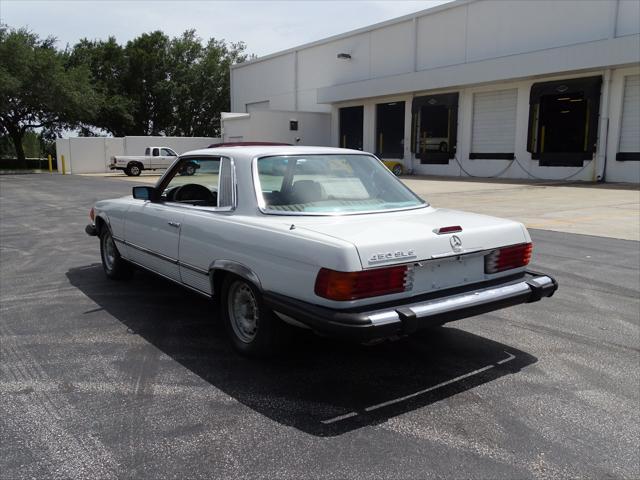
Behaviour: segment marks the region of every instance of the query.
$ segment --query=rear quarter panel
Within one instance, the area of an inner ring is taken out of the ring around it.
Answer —
[[[190,212],[183,223],[180,235],[180,261],[207,271],[216,260],[228,260],[241,264],[255,273],[263,290],[274,292],[314,303],[321,303],[314,293],[315,279],[320,266],[340,270],[360,270],[360,263],[357,251],[352,244],[312,232],[294,229],[290,230],[290,224],[262,224],[253,218],[218,212]]]

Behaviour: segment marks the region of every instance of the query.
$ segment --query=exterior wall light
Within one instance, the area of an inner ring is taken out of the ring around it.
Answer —
[[[349,60],[351,59],[351,55],[347,53],[338,53],[337,56],[338,59],[342,59]]]

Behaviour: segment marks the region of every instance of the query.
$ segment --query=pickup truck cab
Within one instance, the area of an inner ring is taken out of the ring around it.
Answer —
[[[171,166],[178,156],[174,150],[168,147],[152,147],[150,146],[145,148],[145,153],[141,156],[112,156],[108,167],[112,170],[122,170],[127,176],[139,176],[145,170],[165,170]],[[198,168],[198,164],[194,162],[184,166],[180,173],[183,175],[193,175]]]

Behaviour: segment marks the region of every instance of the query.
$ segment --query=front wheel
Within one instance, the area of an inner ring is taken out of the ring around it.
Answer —
[[[100,248],[103,270],[108,278],[116,280],[124,280],[130,278],[133,272],[131,265],[123,259],[118,251],[109,228],[104,225],[100,237]]]
[[[221,311],[227,332],[235,349],[245,355],[262,357],[274,354],[284,343],[287,331],[286,326],[268,309],[263,304],[261,294],[254,285],[240,277],[229,275],[223,283],[221,294]]]

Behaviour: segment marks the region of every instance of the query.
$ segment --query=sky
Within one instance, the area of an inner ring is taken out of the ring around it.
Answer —
[[[233,42],[244,41],[247,45],[247,52],[261,56],[435,6],[451,0],[341,1],[334,0],[316,1],[293,0],[285,1],[168,1],[130,1],[0,0],[0,22],[13,27],[27,27],[42,37],[53,36],[57,38],[59,47],[64,48],[66,44],[72,45],[82,38],[99,39],[114,36],[122,44],[142,33],[160,29],[170,36],[176,36],[193,27],[204,40],[213,37]]]

